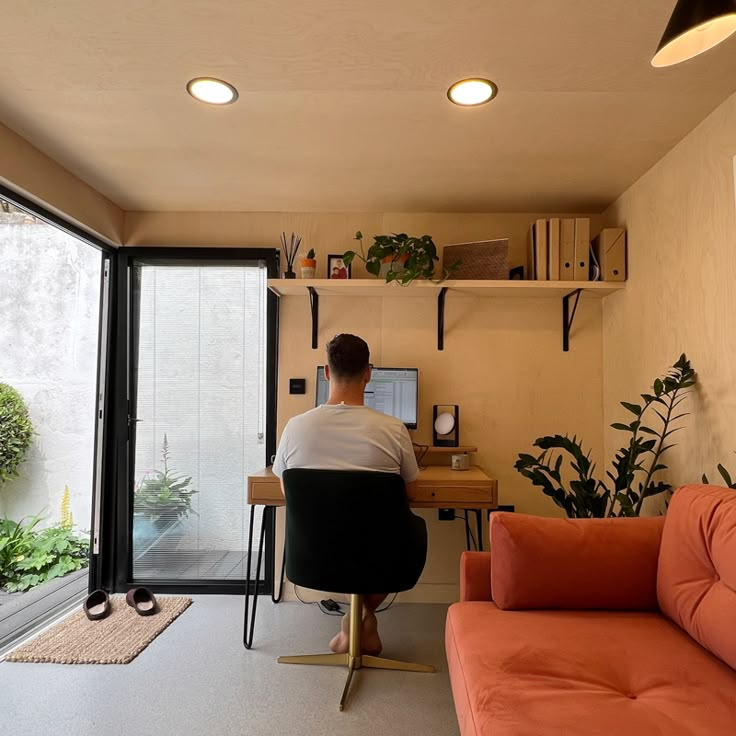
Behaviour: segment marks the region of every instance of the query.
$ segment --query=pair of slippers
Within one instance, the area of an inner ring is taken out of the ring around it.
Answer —
[[[159,609],[155,596],[149,589],[142,587],[130,589],[126,596],[126,601],[129,606],[133,607],[138,614],[142,616],[154,615]],[[106,591],[99,589],[88,595],[83,604],[83,609],[88,619],[93,621],[106,618],[111,612],[110,598]]]

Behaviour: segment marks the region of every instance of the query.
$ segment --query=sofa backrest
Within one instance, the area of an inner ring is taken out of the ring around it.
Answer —
[[[669,506],[663,535],[658,569],[657,590],[661,610],[708,650],[736,669],[736,490],[716,486],[690,485],[676,491]]]
[[[490,527],[492,595],[497,607],[504,609],[650,610],[658,610],[656,588],[658,555],[664,521],[663,517],[591,519],[559,519],[501,512],[492,515]]]

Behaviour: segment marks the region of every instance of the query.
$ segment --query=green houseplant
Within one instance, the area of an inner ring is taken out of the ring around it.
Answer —
[[[624,516],[639,516],[644,499],[672,490],[671,485],[654,477],[668,467],[662,463],[662,457],[673,445],[670,439],[672,434],[682,428],[673,425],[687,415],[678,410],[689,389],[696,383],[696,376],[684,353],[663,378],[654,381],[651,393],[641,394],[642,403],[621,402],[622,406],[635,417],[630,423],[613,423],[612,427],[629,435],[628,443],[618,450],[613,461],[613,472],[607,471],[608,482],[594,477],[595,466],[577,438],[557,435],[538,438],[533,444],[542,450],[541,455],[520,454],[514,466],[517,471],[537,486],[572,518]],[[562,476],[563,451],[570,456],[570,465],[575,477],[568,482]]]
[[[348,267],[356,257],[365,262],[367,271],[377,277],[384,276],[387,283],[395,281],[405,286],[416,279],[433,279],[436,263],[439,259],[436,247],[431,236],[411,237],[404,233],[374,236],[374,242],[365,253],[362,232],[357,231],[354,239],[360,243],[360,252],[352,250],[346,251],[343,255],[343,260]],[[444,280],[458,264],[453,264],[443,276]]]
[[[18,466],[24,460],[33,440],[34,431],[27,406],[19,393],[9,385],[0,383],[0,487],[5,482],[16,475]]]

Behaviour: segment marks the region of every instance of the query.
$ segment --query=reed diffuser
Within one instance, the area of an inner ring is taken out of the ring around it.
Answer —
[[[293,269],[294,262],[303,236],[297,235],[292,231],[290,241],[287,245],[286,233],[282,231],[281,238],[281,245],[284,256],[286,268],[285,272],[282,274],[282,278],[288,279],[292,279],[296,278],[296,274]]]

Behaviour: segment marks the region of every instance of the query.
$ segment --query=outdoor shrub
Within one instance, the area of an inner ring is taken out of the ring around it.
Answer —
[[[32,442],[34,431],[28,413],[28,409],[21,395],[9,385],[0,383],[0,487],[6,481],[17,474],[17,468],[25,457]]]
[[[23,591],[52,579],[83,568],[88,565],[89,540],[79,535],[63,524],[59,524],[40,531],[34,529],[42,519],[39,515],[17,522],[7,519],[0,519],[0,586],[11,592]]]
[[[163,470],[153,470],[144,477],[135,491],[134,510],[135,515],[143,516],[158,525],[167,524],[183,518],[187,518],[191,512],[197,514],[192,507],[193,495],[198,492],[190,486],[192,478],[183,474],[172,471],[169,467],[169,460],[170,454],[167,436],[165,433],[162,448]]]

